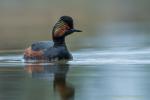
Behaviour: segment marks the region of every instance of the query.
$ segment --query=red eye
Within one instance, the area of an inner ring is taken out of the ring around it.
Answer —
[[[66,27],[67,30],[70,29],[70,28],[67,24]]]

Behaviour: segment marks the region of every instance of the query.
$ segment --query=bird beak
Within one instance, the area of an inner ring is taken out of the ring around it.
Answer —
[[[66,33],[65,31],[65,36],[66,36],[75,32],[83,32],[80,30],[75,29],[72,29],[68,30]]]
[[[81,30],[75,29],[70,29],[74,32],[83,32]]]

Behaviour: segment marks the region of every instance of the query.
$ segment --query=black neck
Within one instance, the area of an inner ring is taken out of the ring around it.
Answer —
[[[65,45],[65,38],[55,38],[53,39],[54,43],[54,46],[58,46]]]

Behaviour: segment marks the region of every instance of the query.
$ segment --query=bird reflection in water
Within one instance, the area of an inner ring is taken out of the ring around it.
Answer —
[[[60,64],[46,65],[42,65],[39,63],[40,64],[35,64],[27,65],[25,68],[26,71],[32,75],[32,78],[36,78],[40,79],[38,78],[42,79],[53,78],[49,76],[51,75],[49,74],[54,74],[54,78],[53,82],[54,92],[57,92],[60,96],[61,100],[74,100],[75,90],[73,86],[66,81],[67,71],[68,73],[69,68],[69,64]]]

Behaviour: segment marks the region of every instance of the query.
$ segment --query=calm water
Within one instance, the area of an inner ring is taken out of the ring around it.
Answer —
[[[102,28],[101,32],[97,31],[96,35],[90,37],[82,38],[83,42],[79,41],[78,47],[75,51],[71,51],[75,59],[66,63],[51,63],[25,62],[22,58],[22,54],[14,52],[1,53],[0,60],[0,100],[149,100],[150,96],[149,94],[150,92],[150,51],[149,42],[150,44],[148,27],[146,28],[141,26],[129,25],[124,25],[123,28],[119,25],[116,27],[108,27],[105,31],[105,27],[100,27]],[[98,27],[97,30],[101,30]],[[81,47],[85,49],[81,49]],[[98,34],[103,33],[105,34]]]
[[[82,51],[73,52],[74,60],[69,62],[65,64],[61,63],[25,63],[22,58],[22,55],[14,55],[10,54],[8,55],[4,55],[0,57],[0,100],[85,100],[95,100],[96,97],[102,100],[148,100],[149,96],[150,88],[149,89],[150,81],[150,59],[145,56],[150,55],[150,51],[145,50],[126,52],[99,51],[93,50],[80,50]]]

